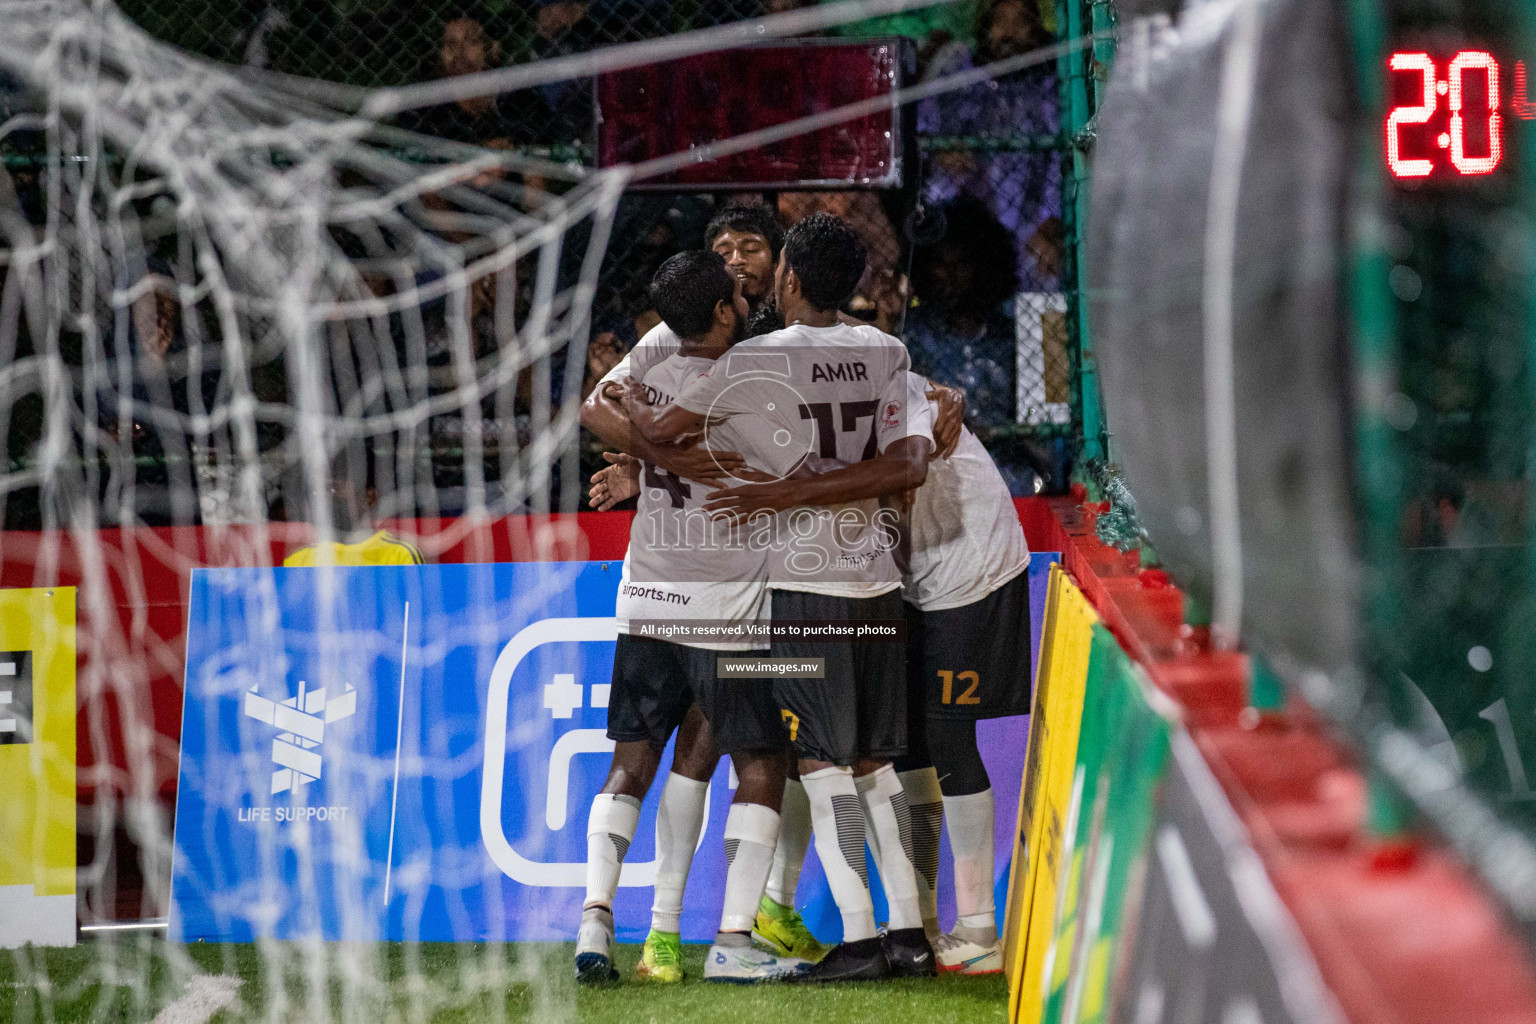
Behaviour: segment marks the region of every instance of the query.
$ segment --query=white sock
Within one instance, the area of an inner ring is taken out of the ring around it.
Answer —
[[[891,765],[887,764],[855,781],[868,825],[868,839],[876,858],[889,909],[889,929],[894,930],[921,928],[923,923],[912,855],[911,817],[906,795]]]
[[[622,862],[632,840],[638,823],[641,805],[639,800],[625,795],[599,794],[593,800],[588,823],[588,850],[586,896],[584,906],[601,905],[611,909],[618,885]]]
[[[724,831],[724,841],[728,866],[720,931],[751,933],[772,861],[780,827],[780,815],[767,806],[751,803],[737,803],[731,805]]]
[[[709,782],[694,780],[670,771],[661,794],[657,820],[658,864],[655,884],[651,926],[653,930],[675,933],[680,931],[680,917],[686,883],[702,826]]]
[[[958,924],[970,929],[987,929],[995,940],[995,905],[993,893],[994,835],[994,793],[989,788],[979,793],[955,797],[945,796],[943,800],[947,827],[953,854]]]
[[[780,832],[766,887],[766,895],[781,905],[793,907],[800,873],[812,838],[811,805],[804,786],[798,779],[786,780],[780,812]]]
[[[912,852],[922,918],[931,940],[938,935],[937,878],[940,855],[940,841],[943,822],[943,800],[936,770],[932,766],[899,773],[898,778],[907,797],[912,821]]]
[[[815,844],[832,893],[842,916],[845,943],[873,938],[876,933],[865,858],[866,827],[851,768],[834,766],[800,777],[810,803]]]

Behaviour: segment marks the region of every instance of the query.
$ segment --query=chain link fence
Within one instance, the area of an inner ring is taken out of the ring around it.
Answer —
[[[631,193],[621,202],[595,298],[583,388],[588,389],[658,320],[646,294],[651,275],[668,256],[702,244],[704,226],[723,203],[769,203],[786,226],[815,210],[834,211],[856,225],[870,252],[870,269],[847,312],[906,338],[916,370],[967,392],[970,424],[992,450],[1017,494],[1065,488],[1082,422],[1077,354],[1082,326],[1077,309],[1077,206],[1083,175],[1075,166],[1066,61],[926,99],[916,109],[918,169],[903,190],[735,194]],[[804,7],[791,0],[619,0],[447,3],[388,0],[123,0],[123,10],[150,33],[179,47],[226,63],[362,86],[405,85]],[[963,0],[842,27],[844,37],[902,34],[916,41],[913,80],[935,79],[1051,43],[1064,16],[1052,0]],[[492,104],[446,104],[397,118],[399,127],[469,145],[525,150],[564,161],[591,162],[594,126],[591,80],[574,80],[496,97]],[[400,511],[454,515],[467,485],[466,448],[484,448],[486,483],[498,485],[497,438],[530,442],[531,382],[521,381],[511,399],[484,402],[478,429],[485,435],[469,444],[463,409],[433,417],[423,458],[439,492],[434,508]],[[0,140],[0,154],[21,192],[47,193],[30,165],[41,136],[15,131]],[[31,466],[43,427],[16,408],[7,444],[12,472]],[[141,490],[167,485],[166,449],[148,429],[135,450]],[[557,507],[578,505],[586,477],[602,464],[596,439],[583,435],[580,479],[556,480]],[[8,528],[37,528],[41,519],[23,495],[12,495],[4,510]],[[427,354],[429,387],[453,388],[447,346]],[[149,502],[139,513],[149,526],[185,522],[187,512]],[[496,350],[498,327],[487,316],[476,327],[476,349]],[[272,367],[271,399],[286,393],[281,366]],[[549,378],[556,390],[568,376],[558,353]],[[175,280],[176,253],[164,253],[162,273]],[[267,515],[284,516],[275,481]],[[583,243],[569,245],[576,263]]]

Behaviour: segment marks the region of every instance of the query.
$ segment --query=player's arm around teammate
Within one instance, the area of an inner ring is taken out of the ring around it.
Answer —
[[[809,460],[801,470],[783,480],[723,488],[709,494],[706,509],[714,513],[743,518],[762,511],[782,511],[800,505],[837,505],[867,498],[887,498],[916,490],[926,481],[928,463],[934,458],[949,458],[962,437],[965,402],[963,391],[916,377],[909,391],[908,402],[930,401],[933,405],[934,420],[931,445],[924,437],[908,436],[891,443],[874,458],[850,465],[830,460]]]
[[[744,463],[736,452],[709,452],[698,446],[654,445],[638,435],[618,400],[619,386],[628,378],[643,379],[649,368],[679,350],[681,344],[674,330],[664,322],[651,330],[603,379],[583,403],[580,412],[581,425],[611,447],[654,464],[682,478],[713,482]],[[715,215],[704,232],[704,246],[722,256],[728,270],[739,283],[750,314],[771,308],[775,269],[783,242],[783,233],[772,211],[767,206],[730,205]]]
[[[655,465],[680,478],[716,483],[746,464],[740,453],[710,450],[685,437],[681,443],[652,443],[637,430],[619,400],[622,384],[605,382],[600,384],[584,402],[580,412],[580,424],[618,452]]]
[[[653,594],[688,593],[716,619],[754,618],[766,585],[762,554],[749,549],[721,556],[712,542],[700,550],[679,549],[646,531],[649,514],[685,516],[700,503],[686,486],[648,486],[632,532],[624,579],[645,585],[620,590],[621,635],[609,708],[609,735],[619,744],[608,783],[620,791],[597,798],[589,831],[589,893],[578,950],[577,977],[613,978],[611,905],[619,867],[639,816],[639,800],[623,800],[648,790],[658,756],[682,710],[691,704],[702,713],[719,748],[731,756],[739,781],[725,828],[728,867],[720,928],[706,962],[705,979],[740,983],[774,979],[799,970],[800,962],[766,955],[752,948],[750,934],[776,845],[784,777],[782,729],[767,686],[717,678],[716,653],[708,644],[692,645],[629,634],[624,627],[631,619],[676,613],[674,603],[650,604]],[[739,283],[718,254],[694,251],[672,258],[659,270],[651,290],[658,310],[680,337],[680,350],[647,373],[645,383],[663,403],[740,337],[748,314]],[[671,805],[682,828],[662,825],[656,908],[640,969],[642,975],[660,980],[679,980],[677,916],[688,863],[701,825],[704,778],[690,788],[673,775],[663,796],[663,820]],[[679,898],[668,920],[661,919],[663,886]],[[669,869],[667,849],[676,848],[682,873]],[[688,570],[711,570],[719,575],[689,576]]]

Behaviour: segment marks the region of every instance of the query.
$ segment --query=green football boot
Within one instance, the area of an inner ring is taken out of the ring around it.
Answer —
[[[642,955],[635,968],[637,976],[643,980],[660,983],[678,983],[684,980],[680,934],[675,932],[665,932],[651,929],[644,944]]]
[[[782,956],[801,959],[811,963],[819,962],[829,948],[818,941],[806,926],[799,913],[790,906],[784,906],[766,895],[761,899],[752,934],[754,938]]]

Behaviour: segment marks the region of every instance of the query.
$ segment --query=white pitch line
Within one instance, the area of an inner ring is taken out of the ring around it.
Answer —
[[[393,841],[395,833],[403,724],[404,698],[408,647],[409,611],[409,601],[404,604],[404,624],[402,636],[401,668],[397,725],[396,752],[390,826],[386,862],[386,873],[383,895],[383,903],[387,907],[390,899],[393,854]]]
[[[188,982],[186,994],[160,1011],[154,1019],[152,1024],[204,1024],[220,1010],[234,1002],[237,991],[243,984],[243,980],[232,976],[222,975],[211,976],[201,975]]]
[[[1180,834],[1172,825],[1165,825],[1156,840],[1159,857],[1177,920],[1186,943],[1191,950],[1202,950],[1212,946],[1217,936],[1217,922],[1200,885],[1186,847]]]

